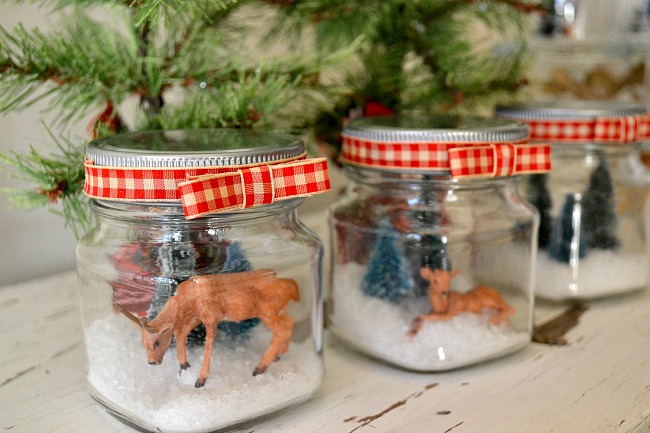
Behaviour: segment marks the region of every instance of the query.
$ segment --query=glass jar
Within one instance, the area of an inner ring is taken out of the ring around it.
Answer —
[[[233,130],[188,130],[147,132],[118,135],[90,143],[86,153],[86,192],[90,197],[98,224],[78,242],[77,256],[89,393],[115,414],[146,430],[172,432],[204,432],[218,430],[307,400],[317,390],[323,378],[321,272],[322,243],[315,234],[301,224],[296,213],[303,196],[329,189],[325,160],[304,160],[304,146],[298,139],[285,135]],[[262,199],[258,193],[273,195],[272,200]],[[217,213],[202,214],[204,206]],[[272,182],[263,176],[270,171]]]
[[[648,133],[650,121],[643,107],[634,104],[620,103],[576,102],[552,103],[541,103],[497,108],[498,115],[527,122],[530,128],[531,140],[551,142],[553,147],[553,170],[547,175],[532,176],[523,184],[528,200],[538,208],[541,216],[536,293],[541,297],[553,300],[588,299],[647,287],[650,275],[646,234],[648,222],[647,198],[650,184],[650,178],[640,159],[640,144],[637,140]]]
[[[441,117],[425,118],[391,116],[362,119],[344,127],[342,160],[349,182],[345,194],[332,205],[330,212],[332,243],[332,309],[328,323],[333,333],[357,349],[400,367],[418,371],[440,371],[468,365],[510,353],[525,346],[531,338],[538,218],[533,208],[518,196],[516,185],[519,173],[545,171],[549,169],[549,145],[529,146],[522,141],[528,136],[526,126],[517,122],[470,118],[461,119]]]

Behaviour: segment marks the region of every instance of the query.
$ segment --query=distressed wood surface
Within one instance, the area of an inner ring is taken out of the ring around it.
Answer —
[[[589,302],[577,325],[566,334],[568,345],[552,346],[533,343],[520,352],[495,361],[450,372],[434,374],[412,373],[394,368],[354,352],[331,336],[326,337],[325,358],[327,377],[319,393],[308,403],[234,430],[243,433],[374,432],[493,433],[575,433],[604,432],[647,433],[650,428],[650,294],[646,291],[619,297]],[[0,432],[85,432],[106,433],[135,431],[109,414],[86,393],[84,382],[85,376],[75,274],[69,272],[0,288],[0,331],[2,346],[0,353]],[[539,304],[535,312],[538,318],[550,318],[564,308]]]

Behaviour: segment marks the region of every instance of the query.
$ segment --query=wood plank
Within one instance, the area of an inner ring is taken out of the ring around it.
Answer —
[[[356,353],[332,336],[326,338],[325,359],[327,374],[323,387],[310,402],[234,430],[240,432],[272,433],[313,432],[343,433],[358,432],[435,432],[446,433],[480,432],[557,433],[592,432],[645,433],[650,430],[650,321],[647,317],[650,310],[650,293],[644,291],[619,297],[590,302],[578,325],[567,334],[568,346],[550,346],[533,343],[517,353],[488,363],[444,373],[424,374],[401,370]],[[126,432],[134,430],[107,413],[85,390],[85,375],[75,274],[68,272],[47,278],[0,288],[0,330],[6,350],[0,351],[0,431],[23,432]],[[539,303],[535,313],[538,318],[548,318],[562,309],[556,305]]]

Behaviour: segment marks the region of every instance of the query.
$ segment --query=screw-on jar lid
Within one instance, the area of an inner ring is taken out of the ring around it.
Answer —
[[[497,115],[513,119],[518,119],[523,121],[534,120],[571,120],[594,119],[604,117],[620,117],[645,114],[646,110],[644,106],[636,103],[614,102],[584,101],[566,101],[560,102],[542,101],[537,102],[507,106],[499,106],[496,110]]]
[[[213,129],[197,129],[193,130],[150,131],[120,134],[93,141],[86,148],[86,160],[92,160],[95,166],[165,168],[216,167],[238,166],[289,160],[304,156],[305,148],[301,140],[290,135],[247,130]]]
[[[330,190],[326,158],[305,159],[304,144],[294,136],[246,130],[205,129],[198,130],[157,131],[123,134],[91,142],[86,152],[84,193],[90,197],[104,200],[136,202],[181,202],[187,219],[232,209],[242,209],[297,197],[305,197]]]
[[[650,118],[644,106],[636,103],[587,101],[565,101],[563,102],[539,102],[497,107],[496,115],[505,118],[526,122],[530,130],[530,139],[536,141],[550,141],[558,143],[588,143],[611,144],[624,144],[650,138]]]
[[[526,127],[523,123],[500,119],[483,118],[477,117],[428,116],[408,116],[400,115],[363,118],[349,123],[343,128],[343,134],[351,138],[367,140],[380,143],[416,143],[432,142],[457,143],[475,143],[480,144],[506,142],[519,142],[526,139],[528,132]]]
[[[366,118],[346,124],[343,131],[341,160],[344,164],[397,172],[448,173],[454,178],[509,176],[516,174],[543,172],[550,170],[550,147],[546,145],[526,145],[528,130],[525,124],[513,120],[470,117],[425,117],[391,116]]]

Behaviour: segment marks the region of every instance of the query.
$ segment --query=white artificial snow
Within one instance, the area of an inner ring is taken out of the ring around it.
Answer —
[[[323,369],[321,357],[316,353],[310,340],[300,343],[292,342],[288,352],[268,367],[265,373],[255,376],[251,376],[270,340],[271,334],[263,324],[253,329],[250,341],[242,343],[223,341],[218,337],[213,347],[210,370],[205,387],[194,388],[203,358],[203,346],[188,348],[188,361],[192,367],[180,373],[175,347],[169,347],[161,365],[152,366],[147,363],[147,355],[140,343],[140,331],[124,317],[116,315],[107,319],[95,321],[85,331],[88,368],[88,380],[92,393],[101,401],[122,416],[146,429],[159,432],[205,432],[218,430],[240,422],[249,420],[307,400],[316,390],[322,381]]]
[[[538,260],[536,294],[542,297],[553,300],[559,300],[571,298],[582,299],[588,299],[642,288],[648,286],[650,262],[645,254],[628,254],[620,253],[615,250],[606,250],[590,249],[586,256],[578,260],[576,272],[566,263],[560,262],[552,258],[544,251],[538,252]]]
[[[362,294],[360,286],[367,267],[353,263],[349,263],[336,268],[333,278],[333,312],[330,318],[331,328],[336,335],[364,352],[404,368],[423,371],[439,371],[460,367],[493,358],[516,350],[526,345],[530,339],[529,332],[518,332],[505,322],[495,325],[489,322],[490,313],[462,313],[447,321],[426,321],[416,336],[410,338],[407,334],[413,321],[418,315],[428,313],[431,308],[426,298],[406,299],[397,304]]]
[[[619,250],[608,250],[591,248],[584,257],[579,259],[575,269],[565,262],[561,262],[549,256],[545,249],[537,252],[537,272],[535,286],[535,295],[541,298],[556,301],[570,299],[589,299],[644,288],[650,280],[650,261],[644,253],[629,253]],[[486,270],[485,274],[478,273],[489,284],[512,286],[527,281],[530,261],[529,246],[511,245],[506,248],[502,247],[487,249],[479,255],[477,268]]]

